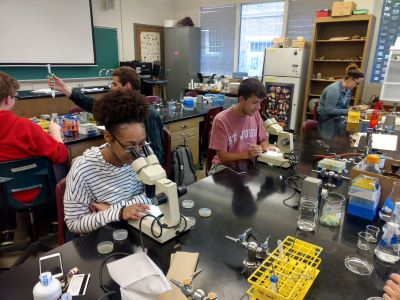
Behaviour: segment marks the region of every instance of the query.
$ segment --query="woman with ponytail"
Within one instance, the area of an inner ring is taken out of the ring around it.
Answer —
[[[331,84],[324,89],[320,97],[320,102],[317,109],[318,117],[318,121],[324,121],[337,116],[344,115],[348,114],[349,105],[351,97],[351,91],[359,85],[360,85],[364,78],[364,72],[354,63],[349,65],[346,69],[346,75],[341,79]],[[353,107],[353,109],[364,110],[368,108],[366,105],[360,105]]]

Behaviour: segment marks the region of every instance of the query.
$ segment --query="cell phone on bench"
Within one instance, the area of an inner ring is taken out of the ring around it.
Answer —
[[[55,253],[53,254],[44,256],[39,258],[39,262],[40,274],[44,272],[51,272],[53,278],[59,278],[63,276],[63,271],[61,255],[60,253]]]

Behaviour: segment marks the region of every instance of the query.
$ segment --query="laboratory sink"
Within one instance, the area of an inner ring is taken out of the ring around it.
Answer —
[[[84,93],[91,93],[106,92],[110,90],[111,89],[110,86],[106,85],[101,85],[103,86],[92,86],[84,87],[80,90]]]

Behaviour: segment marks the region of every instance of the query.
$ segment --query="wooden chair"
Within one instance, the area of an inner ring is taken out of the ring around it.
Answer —
[[[160,103],[161,100],[159,96],[146,96],[147,99],[150,104],[152,105]]]
[[[223,111],[223,107],[215,107],[210,109],[207,113],[203,122],[202,123],[201,127],[200,144],[199,159],[200,165],[200,169],[202,169],[202,160],[206,153],[208,148],[209,140],[210,135],[213,122],[214,119],[216,115],[222,111]]]
[[[193,97],[197,97],[198,95],[199,94],[195,91],[190,91],[186,92],[185,96]]]
[[[313,118],[311,119],[309,119],[304,122],[303,123],[301,127],[301,131],[304,132],[312,131],[317,129],[319,124],[317,120],[317,109],[319,102],[315,103],[313,110]]]
[[[80,107],[77,106],[75,107],[70,108],[70,113],[73,114],[83,112],[85,111]]]

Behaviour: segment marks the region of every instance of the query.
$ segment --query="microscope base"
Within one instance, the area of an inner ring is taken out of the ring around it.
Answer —
[[[279,153],[273,152],[271,154],[267,152],[266,152],[258,156],[257,160],[260,162],[279,167],[283,168],[287,168],[291,167],[291,164],[289,162],[289,160],[283,157],[283,153]]]
[[[186,219],[186,224],[182,218],[180,223],[178,227],[172,228],[162,228],[162,235],[159,237],[154,237],[160,235],[160,228],[156,222],[153,225],[154,218],[152,217],[147,217],[142,220],[141,229],[143,234],[144,234],[160,243],[164,243],[172,239],[178,235],[184,232],[189,230],[191,226],[187,217],[181,216]],[[132,226],[139,230],[139,221],[129,221],[128,223]],[[160,219],[161,223],[163,224],[163,218]],[[167,225],[171,226],[174,224],[169,224]],[[187,225],[185,229],[185,224]],[[152,226],[154,227],[152,231]]]

